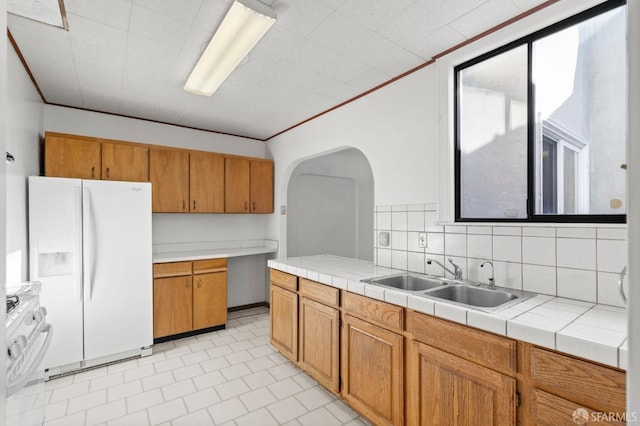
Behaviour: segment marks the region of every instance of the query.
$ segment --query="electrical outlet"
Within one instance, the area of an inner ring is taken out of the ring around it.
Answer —
[[[427,248],[427,234],[423,232],[418,234],[418,244],[419,248]]]
[[[280,206],[280,214],[282,215],[286,215],[287,207],[285,206]]]
[[[389,232],[384,231],[380,231],[378,235],[378,245],[381,247],[388,247],[390,244],[390,236]]]

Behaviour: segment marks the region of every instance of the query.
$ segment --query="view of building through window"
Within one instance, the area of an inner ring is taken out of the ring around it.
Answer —
[[[626,174],[622,166],[626,161],[626,7],[618,7],[555,31],[536,35],[456,68],[457,88],[457,217],[462,220],[485,219],[539,219],[544,216],[590,216],[596,222],[609,215],[624,215],[626,211]]]

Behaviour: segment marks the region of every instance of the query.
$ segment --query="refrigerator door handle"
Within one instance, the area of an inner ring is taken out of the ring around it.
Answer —
[[[75,217],[75,225],[76,241],[75,245],[76,249],[74,253],[75,257],[76,273],[76,284],[74,290],[74,300],[78,303],[82,302],[83,279],[82,256],[83,245],[82,220],[82,194],[80,186],[74,188],[75,190],[75,207],[74,211]]]
[[[83,289],[84,301],[87,302],[91,301],[92,293],[91,295],[92,287],[91,279],[93,267],[93,230],[92,223],[91,200],[91,194],[90,189],[85,187],[83,190],[83,243],[83,256],[84,260],[83,279]]]

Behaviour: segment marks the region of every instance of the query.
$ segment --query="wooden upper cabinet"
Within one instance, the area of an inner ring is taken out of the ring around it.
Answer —
[[[101,145],[99,141],[93,139],[53,134],[48,133],[45,138],[45,176],[56,177],[64,177],[86,179],[101,179]]]
[[[149,182],[149,150],[147,147],[131,144],[123,144],[107,142],[102,142],[102,180]]]
[[[250,160],[243,158],[225,158],[225,212],[230,213],[249,213],[250,209],[249,205],[250,201]]]
[[[190,194],[189,211],[200,213],[220,213],[224,212],[225,192],[225,161],[224,157],[213,153],[195,152],[190,152],[190,169],[189,173],[190,189]]]
[[[189,200],[189,151],[152,148],[150,151],[150,180],[152,184],[152,212],[188,212],[189,208],[188,204]]]
[[[274,209],[273,206],[273,192],[274,170],[274,165],[272,161],[266,160],[251,160],[250,169],[250,187],[251,213],[272,213]]]

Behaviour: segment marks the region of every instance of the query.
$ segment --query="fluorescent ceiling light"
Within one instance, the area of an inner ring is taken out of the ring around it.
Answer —
[[[211,96],[258,42],[276,21],[276,16],[270,7],[255,0],[235,0],[225,17],[189,76],[184,86],[184,90],[200,95]]]
[[[7,12],[40,22],[66,29],[68,29],[68,25],[63,0],[8,0],[7,5]]]

